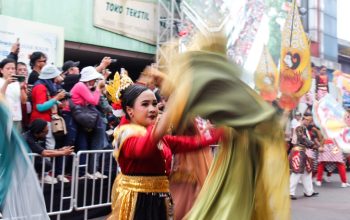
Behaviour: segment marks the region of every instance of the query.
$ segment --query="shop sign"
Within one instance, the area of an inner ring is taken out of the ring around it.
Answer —
[[[132,0],[94,0],[94,26],[122,35],[141,41],[151,44],[156,44],[156,35],[157,31],[156,26],[156,10],[157,8],[155,3],[151,2],[140,1]]]

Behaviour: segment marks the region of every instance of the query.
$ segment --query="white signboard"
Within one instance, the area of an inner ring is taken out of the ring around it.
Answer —
[[[94,0],[94,26],[113,32],[151,44],[156,44],[156,36],[157,32],[156,27],[157,15],[156,10],[157,8],[155,3],[149,2],[145,2],[133,0]]]
[[[29,65],[29,55],[36,51],[40,51],[46,54],[48,58],[48,63],[53,63],[58,66],[62,65],[63,61],[64,39],[63,28],[55,26],[39,23],[7,16],[0,15],[0,60],[5,59],[10,52],[12,44],[16,42],[17,39],[19,39],[20,46],[20,50],[19,57],[18,61],[23,62]]]

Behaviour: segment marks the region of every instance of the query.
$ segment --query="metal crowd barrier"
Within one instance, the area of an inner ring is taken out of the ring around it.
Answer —
[[[87,219],[88,210],[94,208],[109,206],[111,205],[111,188],[118,171],[117,167],[113,167],[114,160],[113,155],[113,150],[91,150],[87,151],[79,151],[77,155],[77,170],[75,179],[77,180],[75,183],[75,202],[74,206],[75,210],[84,210],[84,219]],[[99,171],[102,174],[107,176],[106,178],[90,179],[86,177],[82,178],[81,175],[86,173],[93,174]],[[92,187],[90,191],[87,182],[91,181]],[[94,203],[97,198],[98,202]],[[88,197],[89,193],[91,197]],[[82,201],[81,203],[78,201]]]
[[[38,175],[40,185],[44,193],[50,197],[45,199],[47,210],[49,215],[59,215],[72,212],[73,208],[74,199],[73,197],[74,193],[75,171],[75,159],[76,155],[72,154],[67,156],[59,157],[41,157],[41,155],[30,153],[29,155]],[[66,183],[55,178],[58,174],[68,178],[69,182]],[[49,175],[52,179],[57,181],[57,183],[52,182],[51,184],[45,182],[45,177]],[[58,202],[54,197],[54,191],[59,191],[60,196]],[[68,201],[69,205],[64,205],[64,201]],[[63,172],[58,172],[59,169]],[[48,165],[51,164],[51,166]]]
[[[76,154],[60,157],[42,157],[38,154],[30,153],[31,160],[38,174],[39,182],[45,196],[45,200],[49,216],[57,215],[57,219],[60,219],[62,214],[72,213],[73,209],[79,211],[84,210],[85,219],[87,219],[89,209],[103,207],[111,205],[111,188],[118,171],[116,164],[113,157],[113,150],[93,150],[89,151],[80,151]],[[45,178],[48,174],[52,177],[56,177],[58,173],[68,178],[69,182],[58,181],[54,184],[49,184],[45,182]],[[60,193],[60,199],[54,198],[55,193],[57,196],[57,191]],[[100,172],[100,178],[96,178],[93,174]],[[101,175],[105,175],[105,178],[101,178]],[[91,175],[86,175],[88,173]]]

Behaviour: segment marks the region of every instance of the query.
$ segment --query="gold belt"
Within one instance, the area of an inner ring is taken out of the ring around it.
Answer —
[[[301,151],[305,151],[307,149],[305,147],[299,146],[295,146],[294,145],[293,150]]]
[[[108,219],[109,220],[130,220],[134,219],[136,205],[138,193],[169,193],[169,182],[167,176],[130,176],[119,174],[116,179],[113,186],[112,193],[112,212]]]
[[[165,193],[169,192],[169,182],[168,177],[164,176],[129,176],[121,174],[119,174],[117,178],[118,178],[118,187],[120,187],[131,191],[148,193],[155,192]]]

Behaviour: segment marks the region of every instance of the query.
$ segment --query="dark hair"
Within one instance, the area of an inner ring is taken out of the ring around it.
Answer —
[[[3,59],[0,63],[0,67],[1,69],[4,68],[5,65],[9,63],[13,63],[16,64],[16,61],[12,59],[8,58]],[[0,77],[4,76],[3,75],[0,71]]]
[[[20,65],[27,66],[24,62],[17,62],[17,66]]]
[[[132,107],[134,106],[135,101],[140,94],[147,90],[149,90],[149,88],[143,85],[136,84],[132,84],[134,85],[131,85],[121,92],[122,106],[122,108],[125,113],[127,119],[130,119],[129,115],[128,115],[126,110],[127,106]]]
[[[42,52],[38,51],[34,52],[30,55],[30,67],[33,69],[34,66],[36,61],[40,59],[41,57],[45,57],[46,59],[46,55]]]
[[[324,69],[322,68],[326,68],[327,71],[327,67],[325,65],[321,65],[319,68],[319,70]]]
[[[40,119],[36,119],[29,125],[29,129],[32,134],[38,134],[42,132],[48,124],[45,120]]]
[[[7,58],[3,59],[0,63],[0,68],[4,68],[5,65],[9,63],[16,63],[16,61],[10,58]]]

